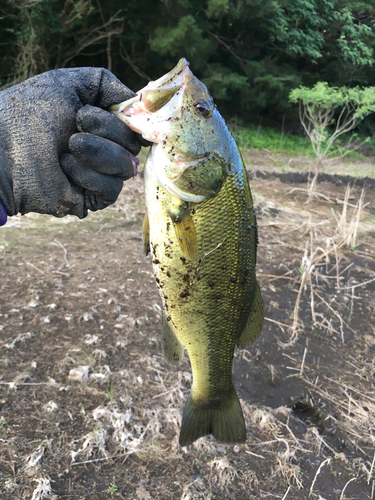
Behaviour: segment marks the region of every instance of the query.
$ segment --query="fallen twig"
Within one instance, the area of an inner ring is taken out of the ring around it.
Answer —
[[[324,465],[329,463],[332,459],[333,458],[328,458],[322,462],[317,470],[316,474],[315,475],[309,491],[309,497],[312,495],[314,486],[318,476],[321,470]]]

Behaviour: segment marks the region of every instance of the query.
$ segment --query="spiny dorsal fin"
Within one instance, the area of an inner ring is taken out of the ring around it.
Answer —
[[[184,347],[178,339],[175,333],[172,322],[167,320],[167,313],[163,310],[162,331],[162,349],[165,360],[172,366],[178,366],[183,358],[184,351]]]
[[[258,282],[256,286],[256,291],[245,326],[238,339],[235,344],[240,348],[244,348],[250,346],[254,342],[255,342],[260,335],[262,330],[264,317],[263,306],[263,300],[261,296]]]
[[[149,236],[150,230],[149,223],[149,219],[147,211],[146,211],[143,222],[142,231],[142,240],[144,253],[147,257],[150,251],[150,241]]]

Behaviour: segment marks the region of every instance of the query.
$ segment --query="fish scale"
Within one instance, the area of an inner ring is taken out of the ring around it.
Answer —
[[[147,193],[150,228],[150,240],[155,247],[154,258],[154,269],[164,306],[167,310],[180,341],[187,349],[192,367],[193,375],[192,398],[209,406],[225,407],[232,401],[232,367],[233,353],[239,327],[247,318],[248,307],[254,297],[255,273],[242,284],[243,278],[240,269],[255,262],[255,231],[248,232],[247,227],[256,223],[252,207],[246,194],[247,177],[239,158],[236,166],[232,165],[232,169],[236,170],[235,181],[229,176],[216,197],[196,206],[193,218],[197,234],[198,259],[194,262],[185,261],[185,266],[181,267],[182,252],[172,227],[167,228],[169,201],[169,194],[159,186],[157,199],[155,179],[149,178],[152,173],[152,166],[146,165],[145,178],[147,189],[155,189],[155,194]],[[163,242],[166,236],[169,240],[170,247],[167,267],[163,253]],[[198,271],[199,261],[209,252],[201,263]],[[170,303],[170,297],[176,297],[174,302]],[[239,252],[240,244],[243,250]]]
[[[235,345],[246,347],[256,340],[260,334],[263,322],[263,305],[255,273],[257,238],[257,225],[246,171],[234,140],[206,88],[190,71],[186,60],[181,60],[174,70],[139,92],[138,96],[115,107],[114,112],[132,128],[154,142],[145,165],[145,193],[147,212],[143,228],[145,251],[150,251],[155,276],[163,304],[162,345],[165,358],[171,364],[177,366],[182,358],[185,346],[190,359],[193,375],[192,388],[184,409],[180,440],[181,445],[188,445],[201,436],[212,433],[220,442],[243,442],[247,437],[239,400],[232,382],[232,364]]]

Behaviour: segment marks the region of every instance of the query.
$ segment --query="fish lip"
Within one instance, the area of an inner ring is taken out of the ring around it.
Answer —
[[[141,97],[142,96],[137,94],[135,97],[129,99],[118,104],[112,105],[109,109],[109,111],[117,115],[119,115],[119,118],[121,118],[121,113],[125,110],[130,107],[134,104],[140,101]]]

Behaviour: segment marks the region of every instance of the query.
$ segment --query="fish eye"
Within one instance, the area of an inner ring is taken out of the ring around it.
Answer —
[[[204,117],[208,117],[209,116],[211,111],[211,107],[210,103],[204,100],[200,101],[195,105],[195,107],[198,113]]]

